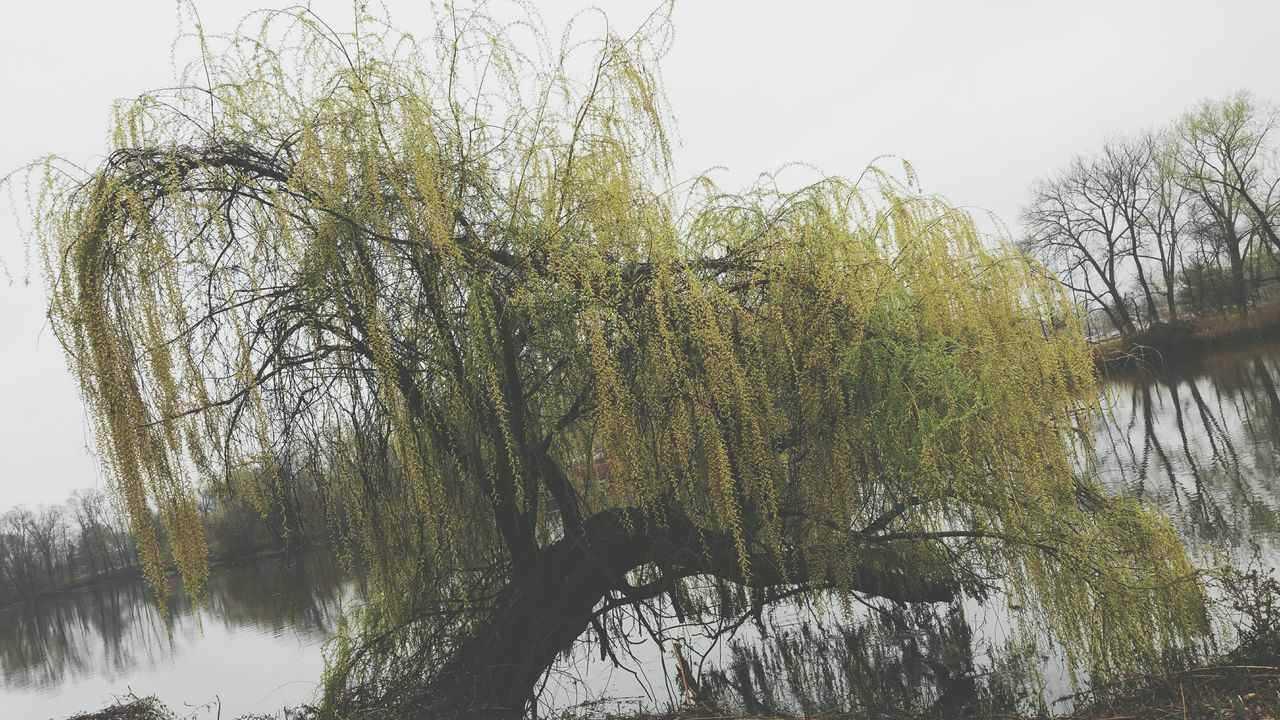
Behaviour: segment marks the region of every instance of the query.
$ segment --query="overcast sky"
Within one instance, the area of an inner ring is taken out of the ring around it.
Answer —
[[[1244,1],[964,2],[953,0],[870,2],[683,0],[675,9],[675,43],[662,66],[680,140],[674,156],[681,177],[724,165],[717,178],[731,188],[792,161],[811,162],[830,174],[855,175],[878,154],[896,154],[913,162],[926,189],[983,212],[992,211],[1012,225],[1030,183],[1110,135],[1132,132],[1166,122],[1200,99],[1247,88],[1266,101],[1280,101],[1280,1]],[[48,0],[37,2],[0,1],[0,174],[50,152],[90,165],[102,156],[111,101],[172,83],[171,43],[179,28],[176,0]],[[9,217],[0,217],[0,256],[13,279],[0,278],[0,512],[13,505],[61,502],[74,489],[103,483],[87,447],[87,423],[57,343],[44,326],[42,287],[23,285],[23,245]],[[197,1],[207,32],[227,31],[249,9],[287,5],[266,0]],[[598,2],[616,27],[635,27],[655,5],[647,0]],[[386,0],[401,29],[428,34],[425,0]],[[583,0],[534,1],[552,32],[589,3]],[[350,18],[350,3],[336,0],[312,5],[334,26]]]

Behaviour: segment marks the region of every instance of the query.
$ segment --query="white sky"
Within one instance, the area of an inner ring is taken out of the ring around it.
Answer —
[[[675,9],[676,37],[663,68],[680,142],[675,159],[680,177],[725,165],[717,180],[731,189],[791,161],[811,162],[830,174],[856,175],[873,157],[890,152],[913,162],[926,189],[1014,223],[1030,183],[1111,134],[1132,132],[1167,121],[1201,98],[1248,88],[1263,100],[1280,101],[1280,3],[1275,0],[1014,1],[905,0],[869,2],[682,0]],[[176,0],[0,0],[0,174],[50,152],[90,165],[103,153],[110,101],[172,83],[171,42],[178,30]],[[42,288],[23,286],[23,244],[10,220],[0,208],[0,260],[9,266],[13,283],[0,276],[0,512],[13,505],[60,502],[75,488],[102,485],[87,447],[87,424],[57,343],[44,326]],[[284,0],[196,0],[207,32],[226,32],[249,9],[288,5]],[[651,0],[598,1],[615,27],[634,28],[656,5]],[[400,28],[427,35],[425,0],[386,0]],[[588,0],[533,1],[553,33]],[[339,28],[351,14],[349,1],[316,1],[313,7]]]

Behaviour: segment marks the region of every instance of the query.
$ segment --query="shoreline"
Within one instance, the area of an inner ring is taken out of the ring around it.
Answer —
[[[0,604],[0,612],[11,610],[33,602],[70,596],[78,593],[128,582],[144,581],[141,566],[136,564],[127,567],[115,569],[109,572],[71,581],[63,585],[41,591],[32,595]],[[245,554],[209,560],[209,568],[230,566],[235,564],[283,556],[290,552],[297,553],[309,552],[326,547],[329,543],[321,541],[307,544],[291,550],[275,547],[262,548]],[[169,564],[165,569],[166,576],[172,578],[178,574],[177,568]]]
[[[986,713],[957,707],[912,711],[889,708],[849,713],[834,712],[815,715],[759,715],[724,713],[712,707],[692,707],[681,710],[605,716],[610,720],[799,720],[803,717],[821,717],[827,720],[925,720],[938,717],[977,718],[1001,718],[1005,720],[1164,720],[1171,718],[1271,718],[1280,710],[1280,657],[1246,657],[1234,653],[1209,664],[1162,674],[1136,676],[1098,685],[1073,697],[1087,701],[1074,711],[1063,715]],[[70,716],[65,720],[178,720],[179,715],[151,696],[130,695],[107,707]],[[312,720],[323,715],[313,706],[281,709],[279,717],[289,720]],[[565,718],[601,719],[601,715],[561,716]],[[250,715],[239,720],[255,720],[266,717]]]
[[[1247,317],[1236,313],[1194,316],[1171,321],[1160,321],[1135,334],[1092,343],[1095,367],[1103,376],[1125,373],[1148,375],[1176,366],[1192,363],[1216,352],[1280,338],[1280,301],[1250,309]]]

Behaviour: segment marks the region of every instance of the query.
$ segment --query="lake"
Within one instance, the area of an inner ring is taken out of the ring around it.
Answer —
[[[179,591],[167,606],[172,620],[168,627],[141,582],[119,582],[0,610],[0,718],[54,718],[101,707],[131,689],[140,695],[156,694],[173,709],[209,718],[271,712],[312,699],[321,674],[323,645],[334,630],[342,606],[360,596],[360,584],[343,573],[326,553],[317,551],[288,564],[273,557],[213,568],[207,606],[198,615]],[[1082,465],[1114,491],[1138,496],[1170,516],[1194,555],[1216,547],[1243,561],[1256,543],[1265,562],[1276,566],[1280,550],[1280,344],[1265,344],[1224,352],[1142,378],[1115,377],[1105,385],[1107,411],[1099,423],[1096,453]],[[572,674],[559,670],[549,690],[554,705],[565,706],[607,697],[615,708],[667,702],[670,668],[665,654],[640,646],[631,672],[613,669],[580,653]],[[967,649],[980,643],[962,632],[940,628]],[[887,665],[895,678],[910,685],[911,676],[902,665]],[[711,658],[712,664],[728,662],[733,653],[721,647]],[[902,638],[888,637],[882,642],[900,646]],[[989,628],[984,647],[993,646]]]
[[[322,553],[310,553],[289,566],[276,559],[259,559],[212,569],[207,606],[198,615],[177,586],[167,606],[171,621],[167,627],[157,606],[141,581],[118,582],[0,610],[0,718],[60,718],[81,711],[99,708],[132,689],[140,695],[155,694],[176,710],[206,704],[208,717],[216,717],[220,703],[223,718],[251,712],[269,713],[312,697],[323,667],[321,649],[332,633],[342,604],[358,596],[359,585],[345,576],[333,560]]]

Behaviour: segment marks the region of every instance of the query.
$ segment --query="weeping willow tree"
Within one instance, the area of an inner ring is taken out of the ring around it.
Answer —
[[[371,569],[377,590],[357,637],[341,636],[331,696],[437,717],[443,708],[491,717],[519,717],[555,658],[592,630],[607,645],[610,615],[714,583],[767,599],[816,593],[914,603],[1008,596],[1025,609],[1022,620],[1056,639],[1073,665],[1095,673],[1152,666],[1203,631],[1201,587],[1169,523],[1131,501],[1109,497],[1072,470],[1097,389],[1077,311],[1041,268],[1006,247],[985,247],[970,216],[920,192],[911,173],[871,168],[857,182],[834,177],[788,192],[767,180],[733,194],[704,179],[672,183],[667,119],[656,63],[670,30],[660,18],[633,35],[551,45],[532,21],[505,26],[479,14],[443,10],[435,37],[418,40],[362,14],[355,34],[337,34],[305,10],[265,14],[231,37],[195,36],[201,52],[179,88],[119,105],[108,158],[90,173],[46,166],[35,228],[50,288],[50,315],[82,390],[110,486],[128,512],[150,582],[162,594],[168,555],[197,595],[208,574],[195,497],[202,483],[231,483],[267,512],[289,491],[278,458],[317,452],[333,516],[341,515],[347,554]]]

